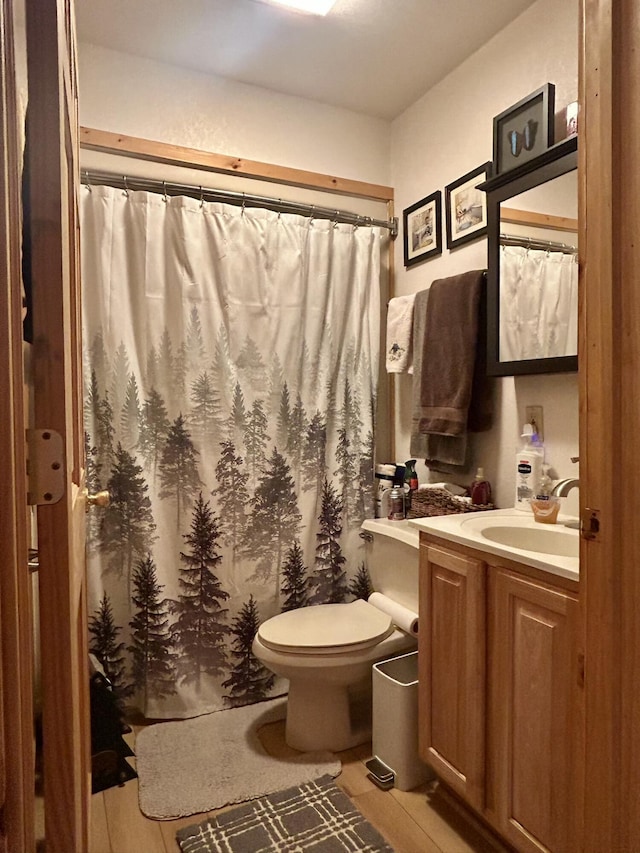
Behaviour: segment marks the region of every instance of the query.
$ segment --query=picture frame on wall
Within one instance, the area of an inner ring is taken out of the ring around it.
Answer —
[[[441,232],[442,228],[442,194],[439,190],[403,210],[404,266],[408,267],[440,254],[442,250]]]
[[[497,175],[508,171],[538,156],[554,144],[554,131],[555,87],[551,82],[546,84],[493,118],[493,174]]]
[[[569,137],[576,135],[578,132],[578,120],[579,106],[578,101],[573,101],[567,105],[565,110],[566,128],[566,136]]]
[[[491,163],[487,162],[459,178],[445,187],[445,213],[447,244],[447,248],[451,250],[487,235],[487,208],[486,193],[477,187],[490,177]]]

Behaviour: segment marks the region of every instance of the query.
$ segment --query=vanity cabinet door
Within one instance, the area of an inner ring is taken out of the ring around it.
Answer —
[[[484,796],[485,721],[485,635],[485,601],[486,567],[483,562],[442,548],[423,544],[421,548],[420,581],[419,683],[419,702],[420,722],[419,745],[421,758],[432,766],[442,780],[474,807],[482,810]]]
[[[489,591],[489,749],[491,756],[489,777],[488,806],[502,835],[521,852],[550,851],[566,853],[575,849],[575,835],[572,831],[571,806],[576,787],[572,774],[572,748],[578,685],[575,671],[578,604],[576,597],[560,589],[554,589],[504,569],[491,568]]]

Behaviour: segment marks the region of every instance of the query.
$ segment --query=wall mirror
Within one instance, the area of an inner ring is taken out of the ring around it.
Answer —
[[[504,174],[500,174],[481,185],[487,194],[489,272],[487,298],[487,373],[492,376],[577,371],[578,276],[577,185],[577,137],[574,136],[550,148],[538,157]]]

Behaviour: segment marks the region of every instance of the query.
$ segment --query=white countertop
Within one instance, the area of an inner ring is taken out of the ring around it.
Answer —
[[[361,526],[362,530],[374,534],[378,534],[392,538],[418,549],[419,545],[419,533],[412,525],[410,520],[390,520],[385,518],[365,519]]]
[[[535,533],[540,527],[555,532],[566,551],[578,551],[579,537],[578,531],[564,526],[567,521],[575,521],[575,519],[559,515],[557,525],[546,525],[535,521],[532,514],[515,509],[502,509],[482,512],[465,513],[409,520],[408,524],[422,531],[438,536],[446,540],[477,549],[493,555],[506,558],[553,574],[574,580],[579,580],[579,557],[547,553],[502,544],[491,540],[482,535],[482,528],[509,527],[525,529],[525,534],[530,529]]]

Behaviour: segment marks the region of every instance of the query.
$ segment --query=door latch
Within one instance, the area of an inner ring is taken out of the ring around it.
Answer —
[[[581,513],[580,528],[580,534],[583,539],[590,540],[598,540],[600,531],[600,511],[589,508],[584,508]]]

